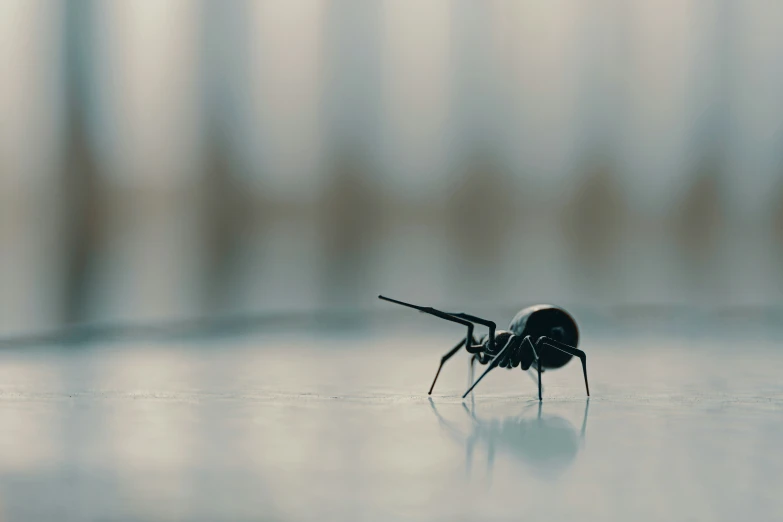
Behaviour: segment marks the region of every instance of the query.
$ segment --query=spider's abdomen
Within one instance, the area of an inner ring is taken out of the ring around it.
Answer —
[[[574,347],[578,347],[579,331],[575,321],[564,309],[551,305],[536,305],[520,310],[512,320],[508,329],[516,335],[523,337],[529,335],[534,342],[541,336],[549,337]],[[553,369],[564,366],[572,357],[571,355],[552,348],[542,347],[540,355],[543,368]]]

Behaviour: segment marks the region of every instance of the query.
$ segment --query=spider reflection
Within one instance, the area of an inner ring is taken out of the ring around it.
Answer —
[[[542,406],[539,401],[537,414],[534,418],[525,413],[533,404],[527,405],[519,415],[490,418],[482,418],[476,414],[475,403],[471,411],[463,402],[462,406],[471,423],[470,433],[466,434],[453,423],[443,418],[431,398],[430,405],[441,427],[457,442],[466,446],[466,470],[469,476],[472,470],[473,453],[476,447],[485,445],[487,453],[487,476],[491,477],[494,465],[496,453],[518,460],[533,469],[538,475],[551,478],[559,476],[572,464],[584,441],[590,399],[586,400],[581,430],[578,432],[572,423],[561,416],[542,414]]]

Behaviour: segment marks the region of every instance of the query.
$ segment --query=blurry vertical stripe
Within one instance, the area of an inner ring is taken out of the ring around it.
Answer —
[[[101,50],[97,63],[97,84],[103,106],[98,124],[107,146],[107,211],[100,217],[108,223],[106,235],[109,239],[97,254],[96,269],[91,282],[91,315],[97,319],[145,319],[194,315],[200,293],[201,240],[198,226],[199,205],[195,193],[202,174],[203,96],[200,71],[201,3],[186,0],[164,0],[152,2],[115,1],[95,3],[96,44]]]
[[[330,153],[340,154],[344,149],[363,150],[369,155],[374,155],[378,144],[381,107],[383,32],[383,5],[379,2],[368,2],[364,0],[331,0],[326,3],[327,8],[324,14],[324,36],[323,46],[325,50],[324,65],[324,82],[327,120],[325,124]]]
[[[384,165],[388,182],[397,191],[412,199],[431,197],[441,191],[448,176],[447,167],[452,120],[452,53],[451,44],[452,3],[448,0],[383,0],[384,31],[383,76]]]
[[[577,105],[580,85],[579,52],[585,44],[580,38],[581,11],[565,0],[557,0],[550,2],[510,2],[503,6],[507,19],[503,24],[508,50],[508,60],[512,73],[509,85],[513,95],[511,110],[514,117],[507,128],[511,138],[510,151],[514,167],[526,181],[538,179],[537,187],[546,187],[546,192],[537,192],[538,200],[547,197],[557,205],[562,204],[563,195],[573,183],[577,137],[576,133],[580,106]]]
[[[618,41],[618,28],[623,12],[617,0],[599,0],[584,5],[577,17],[576,28],[577,107],[574,125],[576,129],[574,147],[575,157],[568,166],[573,182],[561,187],[557,199],[565,205],[560,217],[562,233],[566,236],[573,268],[568,272],[573,273],[583,272],[589,276],[575,278],[571,284],[582,300],[608,287],[621,288],[623,275],[618,271],[623,265],[616,251],[624,239],[627,216],[623,186],[623,177],[618,171],[617,148],[622,102],[618,95],[618,68],[622,51]]]
[[[42,0],[10,0],[0,3],[0,109],[0,183],[2,187],[48,187],[54,174],[53,166],[60,141],[60,91],[61,71],[58,53],[61,32],[59,25],[61,14],[60,4]]]
[[[322,67],[323,29],[325,2],[308,0],[263,0],[251,3],[252,33],[249,38],[250,74],[253,96],[252,105],[255,116],[251,156],[265,191],[285,202],[301,198],[314,199],[321,187],[323,140],[321,124],[322,114],[321,100],[324,80]]]
[[[623,96],[622,68],[625,60],[627,34],[623,31],[627,16],[626,0],[599,0],[582,6],[577,26],[578,94],[577,148],[583,171],[590,168],[596,161],[614,163],[618,150],[617,143],[620,133],[621,118],[625,108]]]
[[[456,0],[452,4],[452,76],[454,105],[452,121],[455,127],[457,147],[449,152],[460,158],[470,151],[480,148],[502,156],[504,151],[500,145],[505,135],[503,126],[509,125],[506,88],[508,64],[503,61],[508,52],[502,47],[509,44],[499,26],[498,13],[499,1]]]
[[[57,321],[147,318],[190,315],[204,298],[233,309],[299,307],[317,301],[358,303],[376,285],[402,286],[425,297],[515,299],[524,292],[567,299],[698,300],[701,295],[745,302],[774,301],[780,294],[780,260],[783,256],[783,65],[782,6],[772,3],[701,0],[641,2],[602,0],[577,6],[567,0],[510,3],[504,0],[234,0],[68,0],[0,0],[0,330],[29,330]],[[59,221],[62,205],[74,210],[77,218]],[[60,293],[76,312],[62,317]],[[202,296],[204,280],[213,288]]]
[[[320,195],[318,209],[318,240],[320,257],[316,265],[320,272],[321,290],[324,301],[337,305],[364,300],[371,250],[378,242],[383,203],[386,192],[379,175],[382,108],[381,104],[383,61],[383,3],[360,0],[331,0],[324,15],[324,69],[329,72],[324,77],[325,120],[324,129],[326,152],[324,165],[326,185]]]
[[[238,62],[230,92],[235,94],[238,110],[231,118],[222,117],[236,146],[238,184],[244,192],[234,203],[236,243],[230,246],[232,258],[221,283],[229,297],[223,309],[233,312],[294,307],[312,303],[317,292],[317,265],[321,258],[316,232],[315,205],[326,184],[323,97],[327,81],[324,74],[324,30],[327,2],[262,0],[232,3],[231,8],[241,12],[245,19],[240,23],[232,23],[232,29],[242,33],[232,59]],[[217,2],[218,9],[226,9],[225,3]]]
[[[634,207],[659,219],[672,210],[680,194],[686,189],[690,166],[689,143],[694,103],[699,100],[693,97],[693,71],[699,58],[698,37],[705,30],[701,21],[698,0],[664,0],[654,3],[630,3],[627,14],[627,67],[624,73],[627,89],[626,139],[622,141],[625,152],[630,191]]]
[[[201,70],[204,89],[203,104],[205,132],[204,139],[203,174],[199,188],[201,206],[198,227],[203,246],[201,267],[202,289],[202,310],[207,314],[226,309],[235,296],[230,295],[227,282],[235,272],[237,256],[243,245],[243,236],[260,220],[257,211],[264,208],[255,191],[248,190],[250,185],[244,173],[256,171],[247,168],[246,157],[240,153],[253,148],[247,146],[249,134],[246,130],[254,117],[246,108],[252,99],[252,90],[244,76],[247,57],[247,40],[251,23],[247,16],[248,3],[243,1],[226,3],[221,0],[204,0],[203,5],[202,38],[199,43],[202,65]]]
[[[730,32],[729,37],[719,36],[728,47],[719,51],[724,60],[721,78],[725,106],[723,146],[730,151],[721,181],[724,220],[720,249],[716,256],[720,272],[734,274],[721,283],[722,297],[740,305],[773,300],[783,288],[781,281],[781,231],[780,210],[783,206],[783,105],[783,63],[780,58],[783,51],[783,34],[781,30],[783,7],[779,2],[734,2],[723,0],[717,3],[719,17],[716,32],[720,35]]]
[[[175,187],[198,173],[202,99],[200,86],[198,44],[200,36],[201,11],[199,3],[188,0],[162,0],[149,2],[120,1],[97,3],[96,25],[103,31],[98,37],[104,59],[99,63],[100,89],[108,104],[104,109],[104,129],[109,134],[112,163],[111,176],[122,185],[168,188]]]
[[[510,161],[503,143],[505,138],[504,127],[514,122],[508,107],[509,100],[503,87],[508,78],[508,64],[504,62],[503,38],[499,31],[497,15],[498,3],[472,0],[458,0],[451,3],[452,18],[451,31],[452,46],[451,61],[452,95],[451,140],[454,145],[449,151],[450,180],[446,192],[446,211],[443,217],[449,242],[449,262],[439,262],[455,280],[447,289],[453,295],[469,296],[475,292],[497,290],[503,277],[488,281],[481,277],[463,277],[467,273],[498,273],[512,243],[508,238],[515,233],[526,208],[513,172],[509,167]]]
[[[779,2],[731,2],[734,25],[743,38],[737,40],[734,65],[730,77],[734,94],[732,102],[734,128],[731,137],[736,149],[736,175],[729,176],[727,189],[744,218],[763,212],[764,217],[783,203],[783,94],[783,4]]]
[[[60,21],[63,4],[41,0],[9,0],[0,2],[0,289],[0,331],[10,332],[45,327],[58,321],[58,203],[57,167],[60,157],[62,116],[60,43],[61,37]]]

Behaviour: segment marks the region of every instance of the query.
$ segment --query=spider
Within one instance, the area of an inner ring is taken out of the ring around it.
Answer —
[[[510,323],[509,330],[497,330],[494,322],[467,314],[447,312],[403,302],[380,295],[380,299],[414,309],[467,327],[467,336],[443,356],[428,394],[431,395],[443,365],[463,347],[473,356],[470,361],[471,373],[475,362],[489,366],[464,394],[464,399],[493,368],[502,367],[509,369],[520,366],[523,371],[535,366],[538,372],[538,382],[539,400],[542,400],[541,383],[541,374],[544,370],[560,368],[569,362],[575,355],[581,360],[587,394],[589,398],[589,388],[586,369],[586,354],[577,348],[579,334],[576,322],[564,309],[550,305],[535,305],[519,311]],[[477,340],[473,334],[475,323],[489,328],[489,334]]]

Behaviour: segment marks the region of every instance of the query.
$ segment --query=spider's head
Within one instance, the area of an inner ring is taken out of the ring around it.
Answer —
[[[484,351],[491,353],[497,353],[508,343],[509,339],[513,336],[513,332],[502,330],[497,330],[495,334],[495,343],[494,347],[490,346],[489,334],[482,335],[479,342],[482,346]]]

